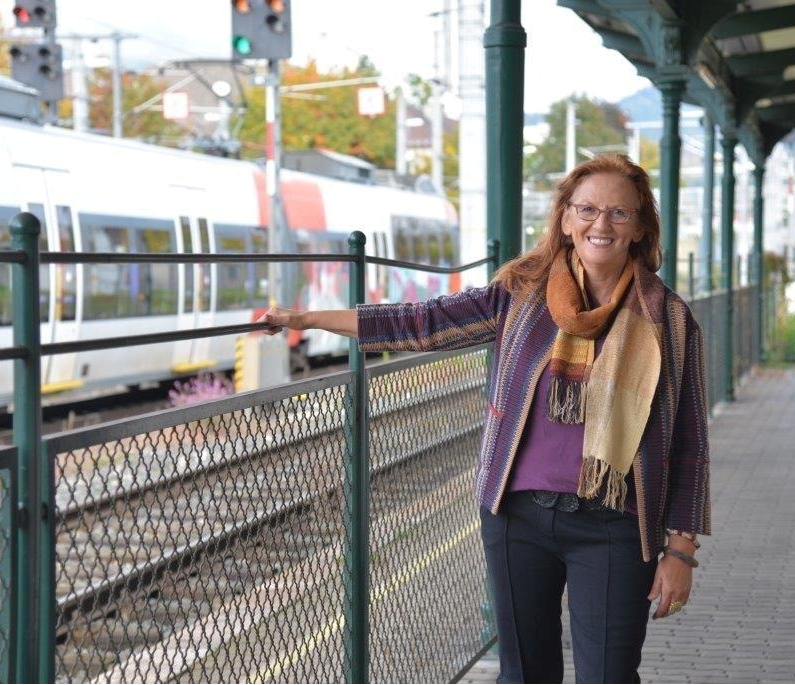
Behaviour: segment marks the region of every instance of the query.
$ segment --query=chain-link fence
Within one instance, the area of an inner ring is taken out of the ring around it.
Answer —
[[[343,680],[342,626],[345,597],[343,582],[345,483],[345,459],[349,458],[347,397],[353,374],[347,373],[155,414],[46,438],[45,447],[54,467],[55,493],[56,680],[74,682],[222,682],[255,681],[333,682]]]
[[[49,437],[44,447],[54,466],[55,492],[56,680],[60,682],[337,682],[344,679],[346,591],[346,460],[350,458],[348,397],[353,374],[346,373]],[[429,356],[381,364],[370,372],[370,656],[373,681],[447,682],[477,654],[489,632],[482,615],[486,586],[472,486],[481,429],[486,368],[486,348]]]
[[[371,596],[371,677],[374,682],[450,682],[494,634],[482,614],[487,599],[485,566],[479,536],[479,524],[473,490],[478,449],[481,435],[487,362],[485,347],[462,353],[433,354],[430,361],[417,365],[410,360],[378,366],[370,371],[371,443],[372,475],[370,492]]]

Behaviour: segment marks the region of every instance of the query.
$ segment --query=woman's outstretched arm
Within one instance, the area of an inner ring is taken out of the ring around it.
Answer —
[[[496,334],[498,320],[507,308],[510,296],[499,286],[494,285],[437,297],[420,303],[384,304],[361,304],[355,309],[328,310],[300,312],[280,307],[272,307],[257,321],[271,326],[263,332],[272,335],[286,328],[300,330],[316,328],[357,339],[360,350],[367,352],[400,351],[426,351],[456,349],[493,341]]]
[[[300,312],[276,306],[269,309],[256,323],[270,323],[270,328],[263,330],[265,334],[272,335],[286,328],[298,330],[315,329],[321,329],[351,338],[358,338],[358,327],[356,309],[326,310]]]

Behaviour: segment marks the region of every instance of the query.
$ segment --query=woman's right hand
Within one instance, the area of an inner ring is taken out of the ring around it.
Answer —
[[[302,313],[286,308],[275,306],[270,308],[254,323],[264,323],[269,324],[268,328],[262,329],[262,332],[268,335],[273,335],[280,332],[285,328],[299,330],[305,330]]]

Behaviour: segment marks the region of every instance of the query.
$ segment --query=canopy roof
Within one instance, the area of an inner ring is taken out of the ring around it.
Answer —
[[[762,164],[776,143],[795,127],[795,2],[786,0],[626,0],[558,0],[559,5],[573,10],[601,36],[605,46],[620,51],[637,69],[639,74],[662,86],[667,81],[685,80],[684,100],[705,108],[721,128],[725,136],[737,136],[755,163]]]

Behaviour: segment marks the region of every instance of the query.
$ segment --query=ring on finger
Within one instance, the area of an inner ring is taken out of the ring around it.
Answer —
[[[669,614],[673,614],[678,612],[682,610],[683,606],[682,602],[677,600],[672,602],[669,607]]]

